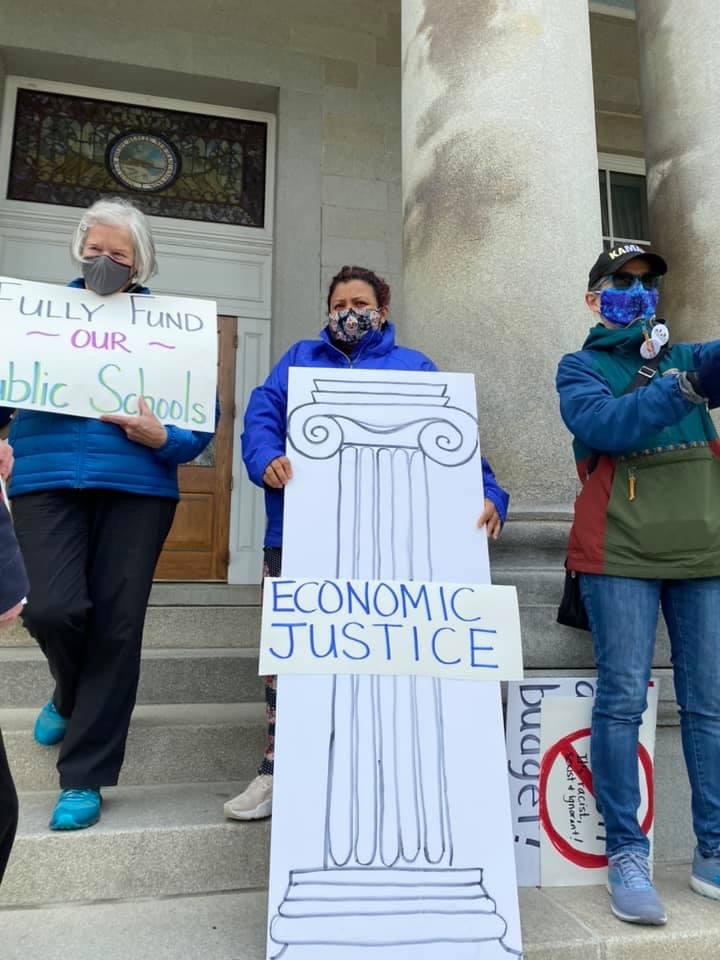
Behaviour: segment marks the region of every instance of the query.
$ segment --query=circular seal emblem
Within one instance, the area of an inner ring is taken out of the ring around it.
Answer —
[[[109,145],[107,153],[107,166],[113,177],[123,186],[136,192],[154,192],[167,188],[178,176],[180,169],[180,158],[174,146],[162,136],[148,133],[128,132],[119,136]]]

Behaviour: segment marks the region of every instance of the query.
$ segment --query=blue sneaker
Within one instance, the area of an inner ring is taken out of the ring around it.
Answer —
[[[690,881],[690,887],[698,894],[714,899],[720,900],[720,856],[704,857],[696,847],[694,856]]]
[[[98,789],[88,788],[73,788],[62,790],[49,824],[50,830],[75,830],[92,826],[99,821],[102,798]]]
[[[650,877],[648,858],[640,851],[630,851],[610,856],[608,867],[608,890],[610,894],[612,912],[617,918],[627,922],[651,925],[662,925],[666,923],[667,916]]]
[[[43,707],[37,717],[34,728],[34,737],[36,742],[44,746],[51,746],[63,741],[69,720],[59,714],[52,700],[50,700]]]

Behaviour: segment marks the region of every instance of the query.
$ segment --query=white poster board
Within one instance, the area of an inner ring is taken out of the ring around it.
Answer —
[[[596,805],[593,789],[590,738],[592,698],[550,696],[543,701],[541,728],[542,759],[539,779],[540,809],[540,873],[542,886],[587,885],[606,883],[607,874],[604,823]],[[641,827],[649,839],[651,863],[654,819],[654,772],[653,763],[658,697],[658,684],[652,681],[648,691],[648,706],[643,716],[639,738],[638,763],[641,801],[638,816]]]
[[[101,297],[86,290],[0,277],[0,335],[3,341],[0,362],[0,406],[97,418],[105,414],[137,414],[138,396],[142,396],[161,422],[196,431],[214,431],[217,366],[217,315],[215,302],[185,298],[124,293]]]
[[[541,756],[541,718],[544,699],[550,696],[594,698],[596,678],[565,677],[529,679],[508,683],[506,709],[506,741],[511,809],[513,821],[518,886],[540,886],[540,839],[539,780]]]
[[[501,960],[522,955],[499,685],[416,676],[348,675],[330,676],[279,676],[267,956],[307,960],[488,958]],[[489,582],[486,535],[475,526],[484,502],[473,379],[470,375],[290,369],[288,452],[295,476],[286,488],[283,579],[337,578],[475,584]]]

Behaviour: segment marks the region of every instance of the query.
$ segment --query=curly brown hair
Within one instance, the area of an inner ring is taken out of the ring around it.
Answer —
[[[390,302],[390,288],[386,281],[371,270],[358,266],[352,266],[344,265],[331,281],[327,297],[328,312],[331,308],[331,299],[335,289],[339,284],[355,280],[364,281],[372,287],[376,296],[378,308],[388,307]]]

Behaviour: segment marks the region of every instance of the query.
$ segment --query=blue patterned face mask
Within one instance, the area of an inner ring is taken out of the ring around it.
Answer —
[[[603,289],[600,295],[600,312],[603,318],[613,324],[624,327],[629,325],[638,319],[648,320],[654,316],[658,300],[658,289],[645,289],[639,279],[628,290],[619,290],[611,288]]]
[[[370,331],[379,329],[382,321],[380,311],[375,308],[369,307],[359,311],[350,308],[329,314],[328,325],[331,337],[337,341],[353,344],[359,341]]]

